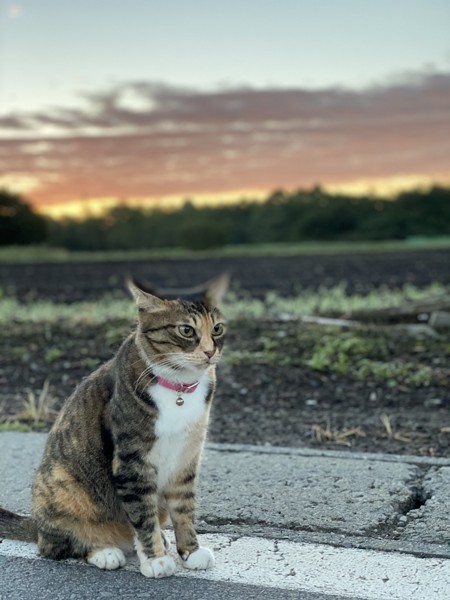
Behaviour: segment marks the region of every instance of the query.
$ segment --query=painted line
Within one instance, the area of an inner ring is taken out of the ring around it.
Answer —
[[[204,572],[192,572],[180,569],[176,576],[189,577],[283,589],[340,596],[363,598],[367,600],[446,600],[450,597],[450,559],[438,558],[420,558],[409,555],[368,550],[335,548],[328,545],[300,543],[282,540],[278,541],[261,538],[244,537],[237,539],[218,534],[200,535],[201,544],[213,549],[216,559],[216,566],[212,570]],[[2,556],[41,560],[37,555],[35,545],[5,540],[0,545],[0,552]],[[132,571],[138,571],[137,561],[130,556],[129,562],[125,568]],[[176,556],[172,547],[171,553]]]

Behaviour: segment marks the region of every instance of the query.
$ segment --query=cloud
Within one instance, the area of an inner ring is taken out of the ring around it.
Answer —
[[[336,88],[319,90],[239,88],[207,92],[140,81],[127,82],[103,92],[86,94],[76,109],[59,108],[27,114],[10,114],[0,118],[4,150],[0,157],[0,167],[3,173],[26,173],[41,180],[42,185],[33,191],[33,199],[39,202],[53,202],[85,197],[141,197],[172,194],[219,193],[234,189],[271,189],[275,187],[296,187],[374,178],[450,173],[450,73],[410,75],[399,82],[358,91]]]

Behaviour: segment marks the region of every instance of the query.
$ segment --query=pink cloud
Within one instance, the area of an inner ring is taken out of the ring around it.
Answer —
[[[313,91],[298,89],[257,89],[243,88],[208,93],[141,82],[124,83],[105,93],[90,94],[84,98],[85,105],[75,110],[56,108],[51,111],[22,115],[7,115],[0,119],[0,127],[4,128],[0,168],[3,173],[26,173],[42,179],[42,185],[36,189],[31,200],[48,203],[94,196],[138,197],[173,194],[217,193],[235,189],[304,186],[363,178],[416,174],[450,173],[450,74],[432,74],[415,77],[401,83],[359,91],[332,89]]]

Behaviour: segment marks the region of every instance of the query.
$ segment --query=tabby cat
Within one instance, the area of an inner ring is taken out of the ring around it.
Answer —
[[[127,283],[138,307],[137,330],[127,338],[114,357],[85,379],[66,402],[48,436],[43,459],[34,479],[31,517],[23,517],[0,508],[0,537],[37,542],[41,556],[56,559],[84,556],[89,563],[103,569],[115,569],[125,564],[124,548],[134,542],[143,576],[158,578],[172,575],[177,567],[168,552],[169,543],[162,529],[170,516],[174,530],[177,549],[184,566],[189,569],[206,569],[215,565],[211,550],[199,546],[194,525],[196,482],[200,457],[205,439],[210,408],[215,388],[215,368],[221,356],[226,326],[218,306],[228,284],[228,277],[224,275],[209,283],[201,300],[166,299],[147,292],[131,280]]]

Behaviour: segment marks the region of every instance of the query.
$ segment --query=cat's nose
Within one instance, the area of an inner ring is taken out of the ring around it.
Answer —
[[[215,348],[211,350],[204,350],[204,353],[210,360],[215,353]]]

